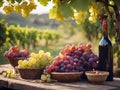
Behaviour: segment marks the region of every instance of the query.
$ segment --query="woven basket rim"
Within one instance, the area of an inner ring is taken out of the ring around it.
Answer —
[[[17,69],[22,70],[36,70],[39,69],[37,70],[41,69],[45,69],[43,68],[20,68],[16,67]]]
[[[95,74],[96,71],[90,71],[86,71],[85,74],[89,76],[104,76],[109,75],[109,72],[107,71],[97,71],[98,72],[101,74]]]
[[[53,72],[50,74],[59,74],[63,75],[66,74],[64,75],[75,74],[82,74],[84,72],[82,71],[80,72]]]

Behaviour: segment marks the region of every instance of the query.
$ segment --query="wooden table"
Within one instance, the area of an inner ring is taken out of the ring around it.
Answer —
[[[105,81],[103,84],[99,85],[95,85],[85,81],[81,81],[70,83],[62,83],[58,82],[46,83],[41,83],[40,80],[28,80],[17,78],[19,79],[14,79],[4,78],[4,77],[0,75],[0,87],[4,87],[20,90],[61,90],[59,89],[64,90],[120,90],[120,78],[114,78],[114,80],[112,81]],[[1,65],[0,68],[0,70],[4,68],[4,69],[9,67],[10,68],[12,67],[9,65]]]

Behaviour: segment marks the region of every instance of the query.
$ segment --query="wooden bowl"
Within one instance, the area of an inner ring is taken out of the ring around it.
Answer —
[[[84,73],[82,72],[52,72],[51,74],[53,79],[54,79],[61,82],[72,82],[80,80],[80,76]]]
[[[14,67],[18,66],[18,62],[19,60],[23,60],[27,58],[24,57],[20,57],[20,58],[8,59],[9,63]]]
[[[18,68],[18,71],[21,77],[21,78],[26,79],[40,79],[40,78],[42,74],[44,69],[43,68],[41,69],[29,69],[31,68],[27,69],[24,69]]]
[[[91,83],[96,84],[102,84],[107,78],[109,74],[109,72],[105,71],[86,71],[85,73],[87,77],[87,78]]]

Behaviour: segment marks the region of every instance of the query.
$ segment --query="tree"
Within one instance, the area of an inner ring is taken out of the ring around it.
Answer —
[[[86,17],[89,17],[89,21],[93,22],[94,23],[96,22],[100,13],[104,13],[108,14],[111,18],[114,18],[115,24],[114,24],[118,41],[120,47],[120,15],[119,11],[120,7],[120,0],[42,0],[38,0],[38,2],[42,5],[46,6],[48,3],[50,1],[53,3],[53,7],[50,9],[49,14],[49,18],[51,19],[64,20],[68,18],[73,18],[79,24],[83,23],[85,21]],[[22,16],[27,18],[32,10],[37,8],[35,7],[37,6],[34,0],[6,0],[9,3],[6,5],[2,5],[6,2],[2,2],[5,0],[3,0],[0,3],[0,5],[6,13],[7,14],[11,13],[13,11],[17,13],[22,14]]]

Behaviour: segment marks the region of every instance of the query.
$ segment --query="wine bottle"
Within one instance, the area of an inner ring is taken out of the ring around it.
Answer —
[[[103,15],[102,18],[101,25],[102,23],[103,36],[99,44],[99,58],[98,69],[102,71],[108,71],[109,72],[109,76],[107,77],[107,81],[112,81],[113,79],[113,49],[111,41],[108,34],[108,28],[107,19],[107,15]]]

